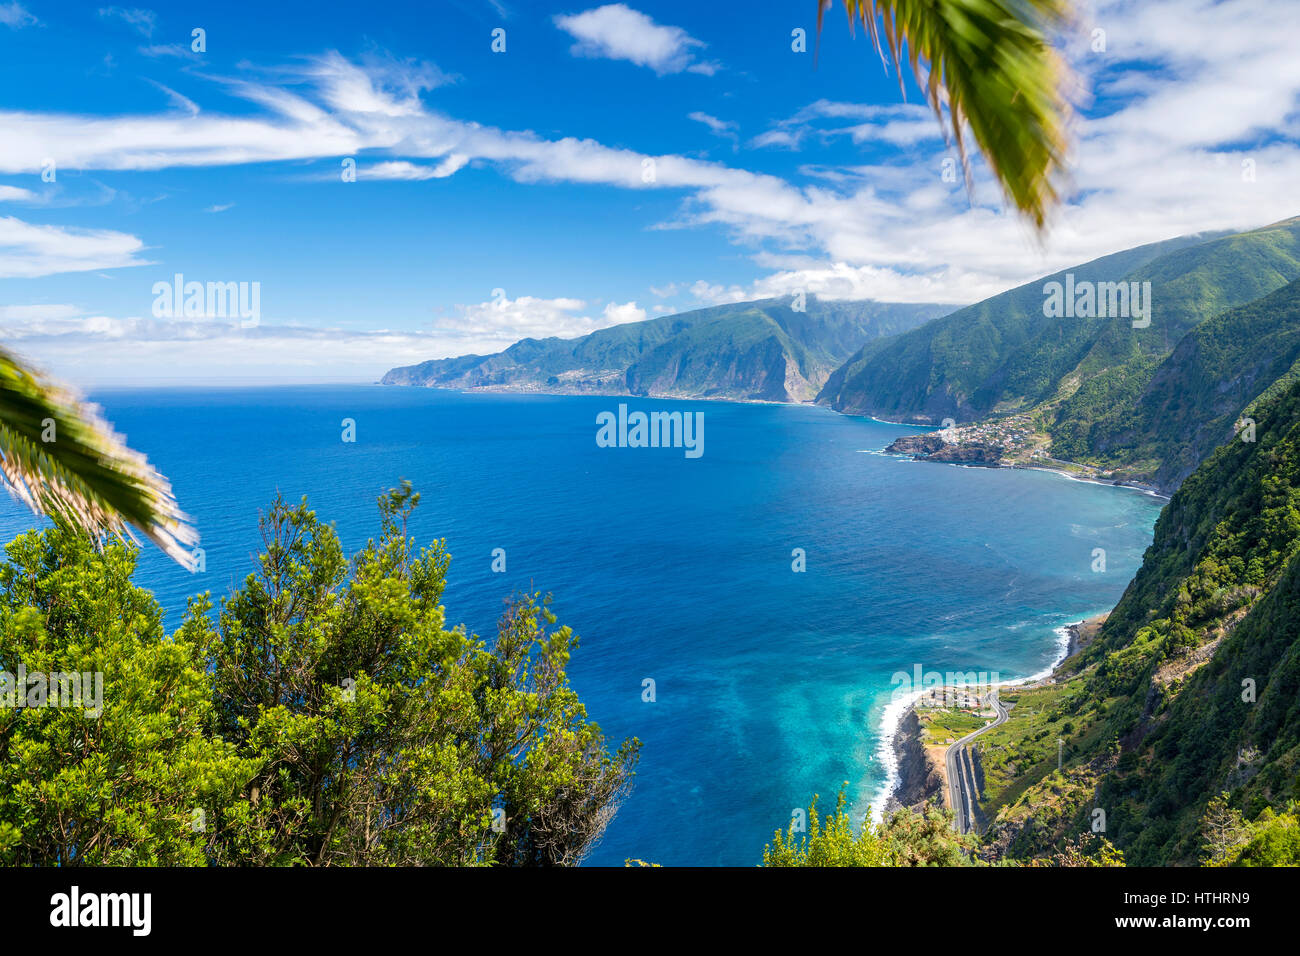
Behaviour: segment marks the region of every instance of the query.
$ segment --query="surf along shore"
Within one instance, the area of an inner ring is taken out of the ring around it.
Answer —
[[[879,755],[888,772],[886,781],[872,806],[872,818],[876,821],[904,807],[918,810],[933,800],[946,809],[951,809],[945,757],[948,749],[957,739],[992,722],[996,713],[975,695],[962,695],[959,689],[945,688],[940,699],[924,690],[910,692],[890,702],[882,716]],[[1058,655],[1050,667],[1030,677],[996,682],[995,687],[1034,688],[1054,683],[1063,663],[1087,646],[1095,637],[1108,615],[1107,611],[1058,628]],[[970,748],[977,778],[982,786],[983,774],[977,750]]]

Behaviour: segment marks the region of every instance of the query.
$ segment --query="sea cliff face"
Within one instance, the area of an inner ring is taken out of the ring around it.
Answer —
[[[944,779],[941,767],[924,744],[924,735],[914,708],[908,707],[893,741],[893,746],[898,767],[899,777],[898,783],[886,803],[885,812],[892,812],[903,807],[918,809],[933,798],[943,799]]]

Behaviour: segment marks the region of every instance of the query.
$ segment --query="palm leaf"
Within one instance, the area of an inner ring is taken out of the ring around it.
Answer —
[[[1054,180],[1063,167],[1070,110],[1063,92],[1069,80],[1068,68],[1046,37],[1065,25],[1068,0],[844,0],[851,29],[856,21],[864,25],[882,58],[888,50],[897,70],[905,56],[950,142],[955,142],[969,189],[971,177],[963,130],[968,127],[1009,201],[1042,232],[1048,211],[1059,199]],[[830,0],[818,0],[818,30]]]
[[[189,566],[189,548],[198,542],[198,535],[179,508],[167,480],[148,463],[144,456],[130,449],[101,416],[97,407],[84,404],[63,388],[28,371],[15,357],[0,347],[0,484],[33,510],[69,524],[99,539],[108,535],[135,540],[128,525],[136,527],[174,560]]]

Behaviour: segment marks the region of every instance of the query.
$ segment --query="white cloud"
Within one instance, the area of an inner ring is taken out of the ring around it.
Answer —
[[[147,38],[151,38],[157,26],[157,14],[152,10],[137,8],[125,8],[113,6],[99,9],[98,13],[101,18],[108,19],[118,19]]]
[[[347,329],[264,325],[251,329],[210,321],[173,321],[88,315],[13,321],[0,308],[0,335],[7,345],[37,367],[82,386],[157,384],[239,384],[337,382],[376,382],[389,367],[470,351],[495,351],[501,347],[495,341],[440,337],[436,334],[388,330],[361,332]]]
[[[275,324],[274,319],[250,330],[222,320],[176,320],[96,315],[74,305],[0,305],[0,340],[54,373],[86,385],[150,382],[249,382],[376,381],[389,367],[456,355],[496,353],[523,338],[574,337],[619,323],[643,320],[647,313],[634,302],[607,304],[599,315],[587,315],[587,303],[577,298],[521,296],[512,300],[502,295],[485,302],[460,306],[418,331],[392,330],[363,331]]]
[[[197,115],[200,111],[198,106],[193,101],[161,83],[151,80],[149,81],[165,94],[174,107],[192,116]]]
[[[1095,88],[1124,87],[1124,98],[1093,118],[1080,117],[1065,202],[1041,244],[1019,218],[1005,212],[985,166],[977,162],[974,204],[960,182],[943,182],[940,163],[948,156],[928,108],[915,104],[860,104],[818,100],[768,131],[799,147],[821,138],[856,139],[871,147],[860,166],[806,164],[789,179],[678,155],[656,155],[576,137],[553,139],[449,117],[425,104],[419,93],[447,80],[431,68],[394,61],[354,63],[334,53],[315,58],[299,71],[280,71],[275,82],[227,78],[223,89],[262,107],[254,115],[162,114],[101,116],[12,111],[0,113],[0,172],[32,173],[33,156],[59,156],[61,168],[145,169],[329,158],[361,155],[362,174],[421,180],[470,162],[496,168],[520,182],[565,182],[677,194],[682,207],[662,228],[719,228],[771,275],[744,286],[722,286],[708,295],[744,297],[793,283],[821,294],[917,301],[972,301],[1056,269],[1127,247],[1187,233],[1260,225],[1300,213],[1294,183],[1300,181],[1300,61],[1292,50],[1300,9],[1294,4],[1262,5],[1245,0],[1152,0],[1141,5],[1117,1],[1102,4],[1095,16],[1107,26],[1109,54],[1080,63]],[[547,334],[582,334],[593,322],[572,308],[541,317],[523,308],[517,326]],[[654,181],[642,180],[645,160],[654,160]],[[1254,182],[1242,178],[1244,160],[1253,161]]]
[[[694,121],[702,123],[707,126],[717,135],[726,135],[732,133],[738,128],[736,123],[721,120],[709,114],[699,111],[688,114],[688,118]]]
[[[901,147],[912,147],[927,141],[941,140],[943,134],[932,111],[927,106],[903,103],[881,105],[840,102],[820,99],[803,108],[791,117],[778,122],[770,129],[752,138],[748,144],[754,148],[780,148],[797,151],[812,137],[825,144],[837,137],[846,136],[859,145],[871,142],[879,142]]]
[[[522,296],[457,307],[455,316],[439,318],[428,331],[385,330],[365,331],[265,323],[249,330],[223,320],[179,320],[95,315],[73,305],[0,305],[0,339],[39,367],[84,386],[152,383],[177,384],[281,382],[376,381],[391,367],[456,355],[496,353],[524,337],[572,337],[622,322],[646,318],[634,302],[607,305],[600,317],[581,316],[587,304],[577,299]]]
[[[52,320],[72,319],[86,315],[84,310],[74,305],[66,304],[36,304],[34,305],[0,305],[0,322],[10,322],[29,323]]]
[[[724,139],[730,140],[733,144],[733,149],[738,147],[739,139],[737,134],[738,124],[730,121],[725,121],[701,111],[696,111],[687,115],[689,119],[707,126],[714,135]]]
[[[487,302],[455,306],[454,314],[440,317],[433,322],[434,332],[443,339],[472,338],[481,343],[492,342],[491,351],[499,351],[522,338],[577,337],[612,325],[643,320],[647,311],[638,307],[635,301],[620,304],[609,302],[598,317],[584,314],[588,304],[583,300],[567,297],[549,299],[530,296],[509,299],[501,289]]]
[[[647,317],[646,310],[638,307],[634,300],[623,304],[611,303],[607,304],[603,312],[604,317],[610,325],[641,321]]]
[[[777,128],[762,133],[750,140],[750,146],[756,148],[767,148],[772,147],[793,150],[798,149],[803,137],[800,131],[793,131],[785,129]]]
[[[202,55],[194,52],[188,44],[174,43],[170,44],[158,44],[142,46],[137,48],[139,53],[151,58],[162,58],[166,57],[192,60],[197,62],[202,59]]]
[[[752,297],[747,290],[737,285],[727,286],[712,284],[702,279],[690,284],[690,294],[699,302],[712,305],[744,301]]]
[[[236,203],[229,203],[215,204],[206,208],[205,211],[209,213],[218,213],[226,211],[234,207]]]
[[[28,26],[40,25],[40,21],[17,1],[9,3],[0,3],[0,23],[13,29],[21,29]]]
[[[116,231],[97,229],[83,229],[31,224],[13,217],[0,216],[0,278],[24,277],[28,278],[68,272],[88,271],[149,264],[138,257],[145,247],[138,237]]]
[[[624,60],[653,70],[660,75],[689,71],[711,75],[717,71],[717,64],[698,61],[694,52],[706,45],[678,27],[660,25],[648,16],[621,3],[606,5],[577,14],[554,16],[555,24],[578,41],[570,50],[576,56]]]
[[[0,202],[5,201],[32,201],[36,199],[36,194],[29,190],[24,188],[5,185],[0,185]]]
[[[855,266],[842,262],[824,263],[812,261],[790,265],[746,285],[722,286],[699,279],[689,287],[696,302],[712,305],[785,296],[801,291],[829,301],[870,299],[893,302],[968,304],[1003,291],[999,284],[990,284],[981,277],[950,268],[934,273],[907,275],[889,269],[870,266]]]
[[[359,170],[359,179],[377,179],[418,181],[449,177],[469,163],[469,158],[459,154],[451,154],[441,162],[433,166],[416,164],[405,161],[391,161],[374,164]]]

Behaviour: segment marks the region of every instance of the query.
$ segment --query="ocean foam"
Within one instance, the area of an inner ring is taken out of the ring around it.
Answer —
[[[924,690],[917,690],[889,703],[881,715],[878,757],[887,770],[887,776],[871,806],[871,822],[878,824],[883,820],[884,808],[900,783],[898,760],[892,743],[900,730],[902,720],[908,709],[924,694]],[[1053,631],[1057,638],[1055,656],[1051,664],[1043,670],[1026,677],[997,681],[995,686],[999,687],[1029,684],[1048,678],[1068,655],[1071,625],[1056,626]]]

